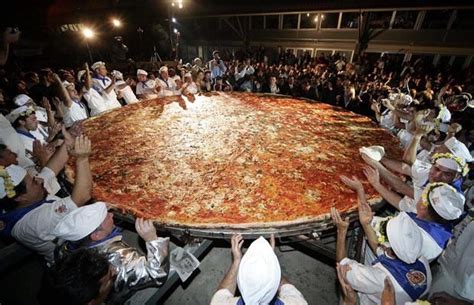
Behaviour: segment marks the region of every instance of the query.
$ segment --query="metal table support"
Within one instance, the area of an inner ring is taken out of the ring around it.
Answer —
[[[321,237],[317,236],[313,236],[301,235],[288,237],[283,240],[283,244],[287,244],[296,250],[301,250],[315,254],[314,258],[319,258],[328,262],[336,262],[336,239],[333,234],[327,233]],[[360,261],[361,254],[364,234],[363,235],[359,226],[356,225],[349,229],[348,234],[346,238],[347,256],[356,260]]]
[[[168,293],[174,289],[176,284],[180,281],[180,279],[176,271],[172,270],[170,273],[167,280],[164,285],[157,288],[150,288],[136,292],[125,304],[130,305],[155,305]],[[195,256],[195,257],[199,259],[211,248],[212,244],[212,240],[204,239],[199,244],[190,246],[183,247]]]

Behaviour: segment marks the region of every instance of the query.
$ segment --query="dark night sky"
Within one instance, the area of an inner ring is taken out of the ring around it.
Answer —
[[[26,27],[42,27],[83,21],[89,19],[101,18],[115,14],[125,16],[135,21],[167,17],[167,10],[171,0],[56,0],[30,0],[26,1],[18,0],[10,4],[10,10],[2,9],[0,21],[0,26],[15,25]],[[226,0],[184,0],[185,8],[177,14],[186,15],[201,15],[244,13],[264,13],[270,11],[299,11],[308,10],[372,8],[411,7],[424,6],[428,4],[432,6],[450,6],[473,5],[472,1],[463,0],[459,1],[413,0],[409,1],[401,0],[397,1],[389,0],[332,0],[308,1],[294,0],[290,1],[272,0],[236,0],[232,1]]]
[[[162,55],[167,53],[169,47],[168,36],[168,23],[166,19],[171,8],[171,0],[17,0],[8,2],[8,10],[5,0],[0,11],[0,30],[7,26],[18,26],[22,32],[21,39],[15,46],[15,50],[42,50],[39,57],[31,57],[32,62],[48,61],[52,58],[60,58],[73,59],[79,62],[83,60],[87,54],[82,36],[76,32],[67,31],[60,35],[52,30],[63,24],[76,23],[81,23],[93,28],[101,39],[95,39],[92,44],[93,51],[98,58],[106,52],[114,35],[123,35],[124,39],[130,47],[132,58],[139,50],[144,58],[152,54],[153,45],[157,45]],[[185,7],[181,10],[176,10],[175,15],[178,19],[187,17],[216,15],[221,14],[241,14],[281,12],[373,8],[418,7],[424,7],[428,4],[432,7],[445,7],[474,6],[473,0],[454,0],[450,1],[424,0],[308,0],[183,0]],[[124,26],[118,30],[112,27],[110,21],[111,17],[118,17],[124,22]],[[138,38],[137,31],[138,26],[144,29],[143,42]],[[182,38],[183,45],[186,40],[184,31]],[[155,30],[161,26],[161,32]],[[161,43],[168,45],[159,47]]]

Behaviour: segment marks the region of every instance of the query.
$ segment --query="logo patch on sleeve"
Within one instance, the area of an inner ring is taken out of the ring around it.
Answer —
[[[411,285],[415,287],[421,286],[425,284],[426,284],[427,278],[426,280],[426,276],[423,272],[416,270],[410,270],[407,274],[406,272],[406,277]]]
[[[56,208],[55,211],[58,214],[62,214],[66,212],[67,212],[67,207],[63,204],[62,204]]]

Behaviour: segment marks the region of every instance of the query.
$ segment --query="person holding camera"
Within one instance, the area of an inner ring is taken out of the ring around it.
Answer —
[[[222,77],[225,73],[227,70],[227,68],[224,63],[223,60],[220,59],[220,55],[218,50],[214,50],[212,54],[214,58],[210,61],[208,65],[211,72],[211,76],[212,80],[213,80],[218,77]]]

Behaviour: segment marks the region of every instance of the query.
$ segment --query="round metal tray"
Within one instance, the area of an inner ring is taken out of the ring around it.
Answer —
[[[235,229],[226,227],[207,229],[161,224],[156,225],[158,230],[166,231],[175,236],[186,236],[199,238],[220,239],[229,239],[232,235],[237,233],[242,235],[246,239],[254,239],[261,236],[268,237],[273,234],[277,237],[286,237],[310,234],[315,238],[319,238],[323,236],[334,228],[330,215],[326,214],[323,220],[312,222],[303,223],[298,225],[290,225],[266,228],[250,228],[246,229],[238,228]],[[120,220],[134,225],[135,219],[132,215],[122,213],[114,209],[114,216]],[[356,207],[351,210],[341,215],[348,218],[351,223],[358,221],[358,213]],[[379,210],[384,206],[385,201],[379,199],[370,203],[374,212]]]

